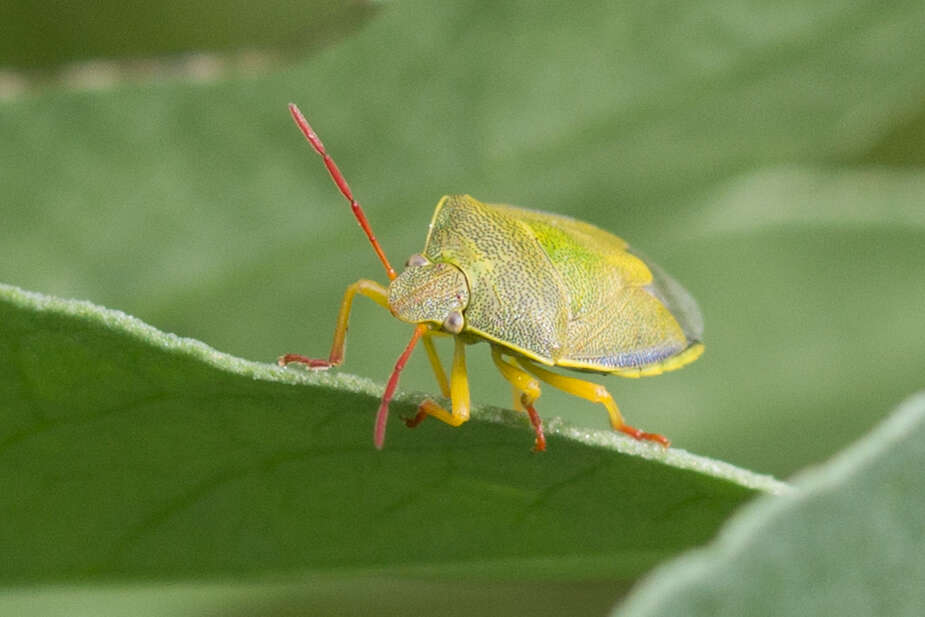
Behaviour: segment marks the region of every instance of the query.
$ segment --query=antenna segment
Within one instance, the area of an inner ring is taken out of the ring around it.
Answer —
[[[321,156],[326,167],[332,179],[346,199],[350,202],[351,208],[358,222],[366,234],[378,257],[384,266],[390,280],[395,279],[397,275],[387,259],[381,246],[375,236],[361,207],[354,197],[344,177],[335,163],[325,149],[324,145],[309,124],[300,110],[293,102],[288,105],[290,113],[298,127],[317,153]]]

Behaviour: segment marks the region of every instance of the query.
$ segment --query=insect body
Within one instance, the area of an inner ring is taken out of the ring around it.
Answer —
[[[613,428],[637,438],[670,444],[662,435],[643,432],[625,423],[614,400],[603,386],[548,370],[556,367],[628,377],[655,375],[684,366],[702,354],[702,321],[695,302],[679,284],[631,249],[621,238],[573,218],[504,205],[485,204],[468,195],[444,196],[436,207],[422,254],[412,255],[400,276],[392,269],[345,180],[298,109],[289,105],[294,119],[325,163],[334,180],[350,204],[391,279],[388,288],[363,278],[346,289],[329,358],[324,361],[290,353],[280,358],[279,364],[300,363],[317,370],[342,363],[350,309],[356,293],[370,297],[400,320],[417,325],[411,340],[398,360],[386,388],[377,417],[374,440],[377,447],[382,448],[388,407],[404,364],[418,340],[422,340],[443,395],[451,400],[451,411],[428,399],[420,405],[417,415],[405,422],[414,427],[429,415],[457,427],[469,419],[469,393],[465,354],[467,344],[489,341],[493,362],[514,390],[517,407],[528,413],[536,434],[535,450],[546,449],[542,423],[534,407],[543,383],[605,406]],[[431,338],[444,333],[455,337],[454,355],[449,380],[442,367]]]

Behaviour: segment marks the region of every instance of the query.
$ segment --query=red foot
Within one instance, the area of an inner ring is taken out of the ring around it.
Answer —
[[[625,433],[638,440],[643,440],[654,441],[659,443],[666,448],[670,447],[670,440],[660,434],[644,432],[634,427],[628,425],[624,425],[617,430]]]
[[[330,360],[309,358],[298,354],[287,354],[278,358],[277,363],[281,368],[294,363],[303,365],[310,370],[325,370],[335,365]]]
[[[428,414],[424,411],[420,409],[414,417],[410,418],[404,418],[404,422],[408,428],[413,428],[417,426],[426,418]]]
[[[527,403],[524,396],[522,395],[521,402],[527,411],[528,414],[536,435],[533,451],[536,452],[544,452],[546,449],[546,439],[544,433],[541,419],[532,404]]]

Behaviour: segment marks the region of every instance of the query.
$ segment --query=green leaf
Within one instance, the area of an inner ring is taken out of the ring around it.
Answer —
[[[746,614],[755,616],[864,615],[883,617],[921,615],[925,602],[925,518],[921,517],[925,504],[925,391],[907,401],[892,417],[863,440],[820,468],[806,473],[795,481],[797,490],[780,498],[756,501],[734,517],[714,544],[659,569],[614,615],[625,617],[676,615],[720,617]]]
[[[549,452],[534,455],[529,424],[516,412],[482,407],[462,430],[430,421],[415,431],[403,430],[397,416],[413,414],[415,397],[402,397],[395,406],[386,450],[376,452],[371,443],[371,422],[380,388],[363,379],[340,373],[304,373],[229,357],[196,341],[165,334],[122,313],[0,286],[0,396],[4,411],[0,431],[0,554],[0,580],[7,583],[125,578],[200,579],[236,575],[379,571],[481,577],[633,578],[667,556],[707,540],[732,509],[759,490],[781,492],[786,485],[722,463],[605,432],[549,421]]]

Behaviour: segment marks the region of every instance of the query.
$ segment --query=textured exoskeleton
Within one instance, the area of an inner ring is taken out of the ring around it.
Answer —
[[[625,241],[590,224],[572,218],[505,205],[485,204],[468,195],[451,195],[439,200],[422,254],[427,261],[410,266],[389,285],[388,305],[396,317],[410,323],[427,322],[439,327],[454,308],[465,315],[461,333],[479,337],[542,364],[629,376],[657,374],[690,363],[702,350],[702,321],[694,300],[679,284],[630,249]]]

